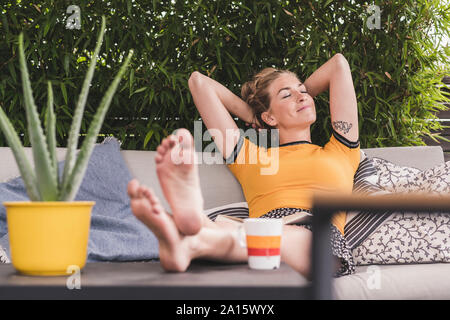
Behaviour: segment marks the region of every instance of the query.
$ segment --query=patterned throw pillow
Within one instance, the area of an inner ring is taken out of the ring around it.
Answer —
[[[411,167],[402,167],[380,158],[373,158],[373,163],[378,172],[379,176],[378,184],[384,189],[391,192],[401,193],[406,192],[422,192],[430,194],[446,194],[450,193],[450,161],[447,162],[424,171]]]
[[[425,213],[395,213],[386,221],[361,244],[352,252],[356,265],[379,264],[425,263],[446,262],[450,262],[450,214],[446,213],[439,213],[435,214]]]
[[[394,212],[379,227],[357,246],[352,251],[356,265],[379,264],[422,263],[450,262],[450,213],[422,213]],[[424,192],[430,194],[446,194],[450,192],[450,162],[445,163],[424,171],[415,168],[398,166],[386,160],[378,158],[373,158],[373,163],[379,175],[378,185],[386,191],[399,193],[418,192]]]
[[[348,247],[352,249],[356,247],[361,243],[387,219],[391,213],[387,211],[381,214],[370,214],[370,212],[366,210],[356,211],[348,212],[344,232]],[[360,163],[354,177],[353,189],[353,193],[368,195],[379,195],[389,193],[379,186],[378,183],[379,178],[378,173],[373,163],[372,159],[368,158],[361,149],[361,158]]]

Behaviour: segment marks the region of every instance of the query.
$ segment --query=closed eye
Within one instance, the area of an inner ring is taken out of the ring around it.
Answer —
[[[282,99],[287,98],[291,96],[291,94],[290,93],[282,97]],[[301,90],[303,91],[299,91],[302,93],[309,93],[305,90]]]
[[[287,90],[291,89],[290,87],[286,87],[281,89],[280,88],[279,93],[283,90]],[[289,93],[284,96],[281,98],[284,99],[289,97],[292,95]],[[300,91],[302,93],[307,93],[306,88],[305,89]],[[302,83],[300,83],[299,82],[298,87],[304,86],[304,84]]]

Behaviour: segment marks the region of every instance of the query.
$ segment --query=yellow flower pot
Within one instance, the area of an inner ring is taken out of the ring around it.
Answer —
[[[80,270],[85,266],[87,255],[87,249],[90,225],[91,210],[96,202],[5,202],[9,235],[11,260],[14,267],[22,274],[47,276],[54,275],[68,275],[68,266],[78,266]]]

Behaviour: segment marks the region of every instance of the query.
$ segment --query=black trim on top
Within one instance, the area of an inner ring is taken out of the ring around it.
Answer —
[[[242,147],[244,140],[244,138],[242,134],[240,134],[238,141],[235,146],[232,153],[230,155],[227,159],[223,158],[226,164],[232,164],[235,162],[238,155]]]
[[[334,130],[334,128],[333,128],[332,132],[335,138],[340,142],[346,146],[350,148],[355,148],[359,147],[360,142],[359,139],[355,142],[352,142],[348,140],[348,139],[344,137]]]
[[[279,145],[279,147],[290,146],[290,145],[305,144],[312,144],[312,142],[306,141],[300,140],[302,141],[297,141],[286,143]]]
[[[233,151],[227,159],[223,158],[226,163],[227,164],[231,164],[235,162],[244,142],[244,136],[241,134],[235,147]],[[337,140],[346,146],[350,148],[355,148],[359,147],[360,141],[359,143],[359,138],[356,142],[352,142],[347,139],[334,130],[334,128],[333,127],[332,132],[333,134]],[[305,140],[299,140],[301,141],[297,141],[286,143],[279,145],[279,147],[283,147],[288,146],[302,144],[311,144],[313,143]]]

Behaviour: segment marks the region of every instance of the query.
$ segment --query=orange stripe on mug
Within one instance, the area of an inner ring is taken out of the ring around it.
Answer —
[[[259,236],[247,235],[246,239],[247,241],[247,247],[250,248],[280,248],[281,242],[281,236]]]
[[[279,256],[280,254],[280,248],[248,248],[248,256]]]

